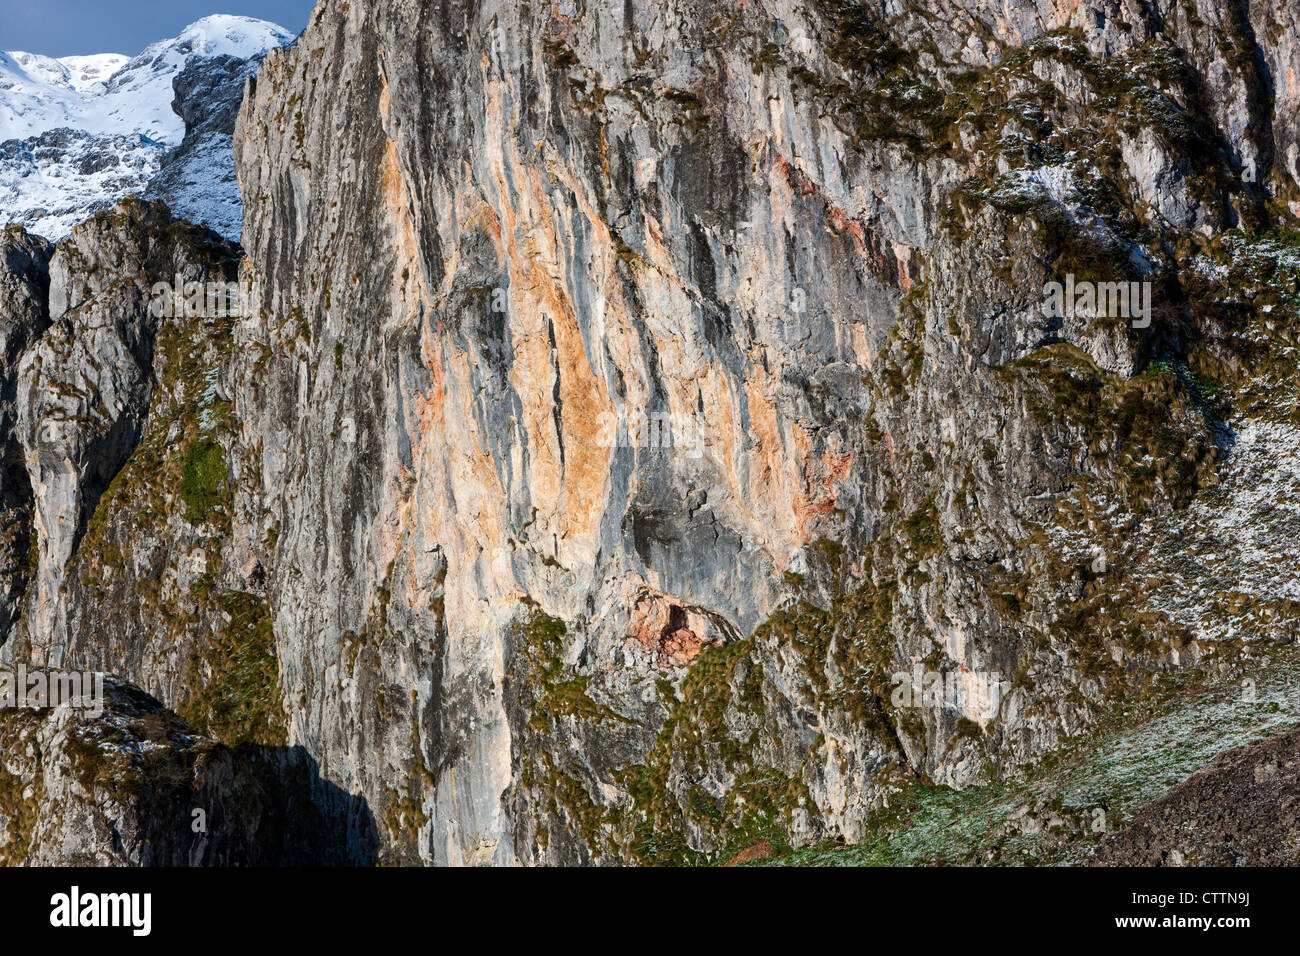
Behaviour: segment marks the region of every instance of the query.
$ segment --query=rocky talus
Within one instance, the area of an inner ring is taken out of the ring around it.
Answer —
[[[1155,802],[1139,810],[1135,821],[1124,831],[1106,840],[1092,860],[1096,865],[1157,866],[1296,866],[1300,859],[1300,733],[1294,732],[1274,740],[1240,751],[1226,753]]]
[[[10,634],[3,659],[108,671],[150,693],[214,746],[262,748],[323,822],[315,852],[336,862],[499,864],[714,863],[875,839],[881,812],[924,794],[1003,785],[1097,728],[1122,725],[1176,680],[1209,687],[1268,667],[1295,635],[1295,582],[1277,567],[1293,527],[1300,286],[1297,3],[943,2],[626,0],[625,4],[321,0],[294,48],[272,51],[245,85],[233,143],[245,214],[241,250],[151,204],[131,202],[82,225],[54,251],[17,232],[1,264],[16,328],[8,431]],[[178,274],[183,282],[240,281],[254,296],[245,314],[155,317],[148,290]],[[1136,283],[1151,308],[1107,317],[1043,308],[1050,283]],[[48,861],[59,852],[34,836],[25,857]]]

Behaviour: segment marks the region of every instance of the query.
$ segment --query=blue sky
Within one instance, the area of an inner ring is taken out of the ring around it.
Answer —
[[[246,15],[272,21],[297,34],[306,25],[314,0],[0,0],[0,50],[21,50],[55,57],[96,53],[117,53],[133,56],[154,41],[177,35],[188,24],[210,14]]]

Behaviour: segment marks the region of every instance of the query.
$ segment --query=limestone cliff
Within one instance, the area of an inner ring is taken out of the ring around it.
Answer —
[[[759,843],[779,851],[870,836],[883,806],[924,786],[968,787],[1005,776],[1151,699],[1171,671],[1224,680],[1275,654],[1295,621],[1296,581],[1283,562],[1293,530],[1298,213],[1296,4],[942,2],[624,0],[623,4],[321,1],[294,48],[272,51],[245,89],[234,142],[245,213],[242,253],[137,205],[80,226],[52,257],[21,237],[5,266],[25,290],[30,343],[14,367],[15,526],[30,520],[37,551],[9,655],[117,672],[223,741],[301,750],[327,785],[311,788],[337,859],[433,864],[718,862]],[[257,296],[250,314],[200,323],[153,322],[142,293],[177,270],[193,281],[241,279]],[[1106,318],[1044,309],[1046,289],[1065,281],[1143,286],[1150,311]],[[956,699],[915,707],[898,699],[913,674],[940,675]],[[1283,476],[1267,509],[1256,496],[1261,471]]]

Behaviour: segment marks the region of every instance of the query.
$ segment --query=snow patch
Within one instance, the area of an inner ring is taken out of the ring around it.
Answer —
[[[132,59],[115,53],[57,59],[19,51],[0,53],[0,223],[15,222],[56,242],[97,209],[143,191],[159,169],[164,154],[181,143],[185,133],[184,121],[172,109],[174,78],[194,60],[226,56],[247,60],[292,42],[293,35],[273,23],[246,17],[217,15],[194,22],[178,36],[154,44]],[[197,194],[180,215],[192,215],[210,206],[221,215],[211,224],[228,232],[241,216],[237,193],[232,202],[228,187],[231,176],[217,175],[221,195],[210,203]],[[233,166],[233,159],[218,157],[226,166]],[[195,182],[199,194],[207,184]]]

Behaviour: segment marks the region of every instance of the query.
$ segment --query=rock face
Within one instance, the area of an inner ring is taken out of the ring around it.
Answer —
[[[322,1],[294,49],[273,51],[245,86],[233,143],[244,207],[243,253],[149,204],[129,203],[79,226],[55,253],[17,232],[8,264],[30,334],[12,368],[15,528],[11,637],[0,658],[115,672],[223,743],[274,749],[285,788],[302,760],[330,860],[437,864],[711,862],[861,836],[874,811],[918,781],[959,787],[1027,764],[1140,698],[1162,674],[1189,666],[1219,676],[1293,632],[1296,582],[1264,573],[1294,541],[1295,327],[1300,260],[1287,211],[1300,197],[1294,150],[1294,4],[1164,7],[1142,3],[889,4],[629,0],[621,5]],[[252,301],[239,315],[156,316],[152,289],[179,274],[181,283],[242,282]],[[215,62],[193,89],[226,90],[243,67]],[[1253,491],[1264,459],[1276,465],[1268,508]]]
[[[22,354],[48,329],[48,264],[54,248],[43,240],[9,228],[0,240],[0,356],[0,468],[0,609],[0,644],[7,638],[19,614],[30,567],[36,556],[32,532],[32,496],[23,452],[17,429],[17,366]]]
[[[17,367],[17,427],[33,495],[40,550],[24,644],[34,662],[61,664],[67,654],[69,593],[66,571],[100,499],[131,454],[139,451],[156,382],[167,382],[168,360],[193,360],[157,352],[160,317],[152,307],[154,285],[163,282],[222,282],[233,280],[236,261],[232,249],[212,233],[175,222],[162,206],[132,205],[125,212],[91,219],[60,245],[50,264],[49,297],[52,326],[23,356]],[[201,330],[188,347],[198,351],[204,342]],[[154,661],[154,674],[162,672],[161,661]]]
[[[1184,659],[1194,635],[1137,606],[1099,619],[1096,574],[1121,579],[1127,554],[1096,564],[1129,524],[1181,508],[1213,476],[1219,445],[1193,391],[1151,358],[1184,359],[1199,317],[1189,313],[1176,243],[1262,220],[1264,195],[1295,196],[1297,170],[1273,157],[1264,60],[1285,56],[1278,33],[1206,4],[1187,14],[1123,5],[1012,6],[1005,15],[961,3],[937,26],[924,4],[902,4],[887,21],[849,3],[746,5],[569,3],[541,11],[496,4],[321,5],[293,53],[273,53],[246,96],[235,148],[248,208],[244,241],[274,324],[248,327],[246,353],[285,357],[245,374],[236,402],[264,442],[257,521],[282,528],[269,574],[292,735],[375,805],[403,771],[426,819],[397,837],[431,863],[715,857],[755,827],[776,826],[791,840],[854,835],[865,813],[914,773],[961,786],[989,759],[1011,767],[1077,731],[1133,678]],[[1043,317],[1043,289],[1066,275],[1153,283],[1156,323]],[[889,677],[917,663],[955,675],[996,706],[892,712]],[[1039,536],[1061,525],[1079,530],[1086,560]],[[664,648],[722,643],[695,663]],[[356,719],[383,687],[386,720]]]

